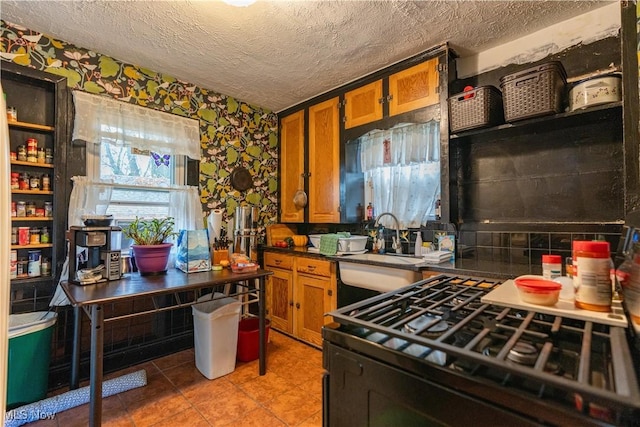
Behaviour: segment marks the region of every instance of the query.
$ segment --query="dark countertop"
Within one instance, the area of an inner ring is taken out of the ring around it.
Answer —
[[[387,263],[377,263],[373,261],[365,260],[354,260],[350,261],[364,264],[379,265],[395,268],[412,270],[417,271],[432,271],[451,274],[475,277],[481,277],[505,279],[510,279],[525,274],[531,274],[528,265],[507,263],[494,261],[473,259],[456,259],[455,262],[446,262],[438,264],[400,265],[391,265]],[[298,256],[326,259],[337,262],[349,257],[348,255],[340,256],[325,256],[315,252],[310,252],[307,247],[282,248],[270,247],[262,247],[261,249],[266,252],[271,252],[286,253]]]

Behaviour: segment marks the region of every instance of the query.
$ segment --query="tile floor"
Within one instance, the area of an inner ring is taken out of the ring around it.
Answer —
[[[105,376],[105,380],[145,368],[147,375],[147,385],[103,399],[103,426],[119,427],[166,426],[258,426],[262,427],[289,426],[322,426],[321,400],[322,356],[321,351],[272,330],[267,349],[268,354],[266,375],[258,376],[258,360],[246,363],[237,362],[234,372],[210,381],[195,368],[194,349],[187,350],[142,364]],[[28,427],[71,427],[88,425],[88,403],[57,414],[54,419],[30,423]]]

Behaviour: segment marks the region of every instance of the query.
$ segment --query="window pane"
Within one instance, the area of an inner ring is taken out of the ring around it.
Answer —
[[[114,180],[112,182],[130,185],[163,186],[167,186],[171,184],[172,180],[173,170],[175,162],[171,156],[139,150],[125,146],[118,146],[108,143],[103,142],[100,146],[100,178]]]

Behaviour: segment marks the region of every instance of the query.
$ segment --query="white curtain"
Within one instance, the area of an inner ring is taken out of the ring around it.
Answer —
[[[80,140],[97,144],[106,141],[119,145],[128,144],[140,150],[148,150],[164,154],[185,155],[193,159],[199,160],[201,156],[199,121],[116,100],[103,96],[99,96],[76,90],[73,94],[75,109],[74,126],[72,140]]]
[[[81,216],[85,214],[95,214],[104,215],[110,201],[112,188],[110,183],[100,182],[92,182],[87,177],[81,176],[72,177],[73,186],[70,198],[68,213],[68,226],[84,226]],[[61,273],[60,280],[49,306],[54,306],[69,305],[70,303],[61,287],[60,283],[68,280],[69,270],[69,248],[67,243],[67,255]],[[78,256],[77,252],[74,256]]]
[[[365,181],[372,190],[371,199],[377,216],[384,212],[390,212],[398,218],[401,229],[417,228],[428,220],[435,218],[435,204],[440,195],[440,150],[439,123],[434,121],[422,124],[402,124],[387,130],[374,130],[360,138],[361,148],[361,163],[365,176]],[[379,221],[383,226],[396,228],[393,220],[386,215]]]

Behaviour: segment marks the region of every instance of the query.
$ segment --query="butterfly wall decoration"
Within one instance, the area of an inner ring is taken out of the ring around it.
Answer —
[[[155,165],[159,167],[159,166],[164,165],[168,167],[170,159],[170,155],[166,154],[162,155],[158,153],[154,152],[150,152],[151,156],[155,163]]]

